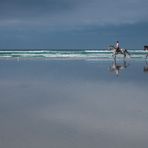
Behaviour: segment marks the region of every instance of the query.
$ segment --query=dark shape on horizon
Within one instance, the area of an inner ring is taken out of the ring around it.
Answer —
[[[125,69],[129,66],[129,62],[128,64],[124,59],[123,63],[118,63],[117,65],[116,60],[115,58],[112,64],[109,68],[110,71],[115,73],[117,77],[118,75],[119,77],[119,72],[124,69]]]
[[[146,51],[148,51],[148,46],[146,44],[144,47],[145,52]],[[148,52],[146,55],[146,59],[148,56]]]
[[[128,54],[129,58],[131,54],[126,50],[128,49],[123,48],[119,48],[118,50],[112,45],[109,46],[109,50],[110,50],[114,53],[111,55],[115,58],[113,59],[116,59],[116,55],[120,54],[124,55],[124,60],[127,56]]]
[[[144,47],[144,50],[148,50],[148,46],[146,44]]]

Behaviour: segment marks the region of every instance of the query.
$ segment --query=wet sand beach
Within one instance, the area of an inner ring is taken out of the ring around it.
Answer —
[[[148,64],[143,60],[128,60],[126,61],[118,60],[115,64],[113,60],[62,60],[39,59],[29,60],[22,59],[18,60],[12,59],[8,60],[2,58],[0,61],[0,147],[3,148],[50,148],[99,148],[147,148],[148,144],[148,96]]]

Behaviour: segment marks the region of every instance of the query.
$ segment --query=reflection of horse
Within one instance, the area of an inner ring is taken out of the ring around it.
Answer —
[[[148,62],[146,60],[146,64],[143,69],[144,72],[148,72]]]
[[[122,64],[118,64],[117,65],[116,60],[115,58],[112,64],[109,69],[110,69],[111,72],[115,72],[116,76],[118,76],[120,71],[128,67],[130,65],[124,60]]]
[[[119,54],[123,54],[125,59],[127,55],[130,56],[130,53],[127,51],[128,50],[123,48],[117,49],[112,45],[109,46],[109,47],[109,51],[110,49],[113,53],[112,57],[113,56],[115,59],[116,57],[116,55]]]

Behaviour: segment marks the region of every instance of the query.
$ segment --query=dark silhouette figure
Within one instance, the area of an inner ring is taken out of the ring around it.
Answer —
[[[144,48],[145,51],[148,51],[148,46],[145,45]],[[146,55],[146,60],[148,56],[148,52]]]

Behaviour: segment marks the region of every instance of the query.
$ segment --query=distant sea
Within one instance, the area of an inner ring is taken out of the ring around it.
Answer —
[[[72,58],[89,59],[111,59],[112,57],[112,52],[106,49],[0,49],[0,58]],[[127,50],[131,53],[131,58],[137,58],[139,59],[144,58],[147,53],[147,52],[142,49],[129,49],[131,50]],[[119,57],[121,56],[123,55],[119,55]]]

